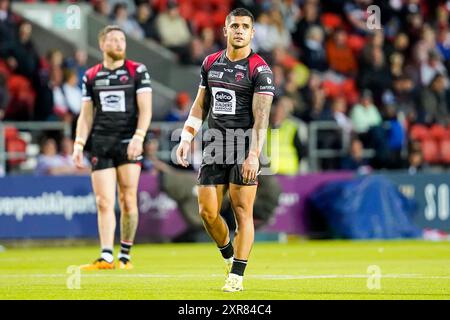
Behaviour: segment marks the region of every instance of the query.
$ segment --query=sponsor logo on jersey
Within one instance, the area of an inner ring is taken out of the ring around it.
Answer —
[[[232,100],[233,99],[232,95],[226,92],[219,92],[215,94],[215,97],[216,101],[223,102],[228,102]]]
[[[239,73],[238,71],[235,75],[235,79],[237,83],[238,82],[242,80],[245,76],[245,74],[244,73],[239,71]]]
[[[100,77],[105,76],[110,74],[110,72],[108,71],[101,71],[97,73],[96,76]]]
[[[235,91],[227,89],[214,87],[212,88],[213,100],[213,113],[218,114],[226,114],[231,115],[235,114],[236,104],[236,96]]]
[[[231,73],[235,72],[234,71],[233,69],[225,68],[224,67],[224,71]]]
[[[235,69],[237,69],[245,71],[248,69],[244,66],[237,64],[236,66],[235,64]]]
[[[126,83],[129,79],[130,78],[126,75],[122,75],[120,78],[120,80],[122,83]]]
[[[264,65],[259,67],[258,66],[257,71],[261,73],[262,72],[271,72],[270,67],[268,65]]]
[[[209,75],[209,78],[216,78],[221,79],[223,77],[224,73],[222,72],[214,71],[210,71],[208,75]]]
[[[259,86],[259,89],[262,90],[275,90],[275,87],[273,86]]]
[[[107,78],[111,80],[112,79],[117,79],[118,77],[118,75],[114,74],[110,74]]]
[[[105,112],[124,112],[126,111],[125,106],[125,92],[123,91],[101,91],[99,94],[101,106],[102,106],[102,111]]]
[[[99,79],[101,80],[96,80],[95,83],[96,86],[109,86],[110,82],[109,79]]]
[[[116,71],[117,76],[118,75],[122,75],[127,74],[127,71],[125,70],[120,70]]]

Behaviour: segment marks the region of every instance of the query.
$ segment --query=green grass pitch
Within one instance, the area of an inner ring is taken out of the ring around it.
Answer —
[[[0,299],[220,299],[377,299],[450,299],[450,242],[402,241],[290,241],[286,244],[257,242],[253,248],[244,283],[245,292],[224,294],[220,290],[224,282],[224,263],[218,251],[212,243],[188,244],[138,244],[132,250],[134,270],[115,270],[82,272],[77,290],[76,273],[67,273],[69,266],[87,263],[96,258],[99,250],[95,246],[83,247],[8,249],[0,254]],[[376,270],[381,272],[381,277],[377,276]]]

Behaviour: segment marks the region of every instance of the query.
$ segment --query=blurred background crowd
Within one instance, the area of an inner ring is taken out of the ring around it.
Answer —
[[[277,91],[272,110],[271,127],[283,130],[294,126],[295,130],[286,143],[286,157],[296,158],[296,164],[284,166],[280,174],[295,174],[299,172],[302,159],[308,157],[309,144],[308,129],[311,124],[326,121],[335,123],[346,137],[345,154],[320,161],[320,170],[339,169],[357,170],[365,172],[375,169],[407,169],[412,173],[427,167],[447,167],[450,163],[450,99],[449,90],[450,42],[450,1],[436,0],[239,0],[145,0],[126,1],[89,0],[95,12],[123,28],[129,37],[153,40],[175,53],[181,65],[200,65],[205,56],[224,48],[223,26],[226,15],[234,7],[245,7],[255,15],[253,50],[263,56],[273,70]],[[71,56],[64,56],[57,48],[49,50],[46,56],[38,55],[32,40],[32,25],[10,12],[10,0],[0,0],[0,121],[62,121],[74,124],[80,111],[81,99],[80,81],[88,67],[86,51],[78,50]],[[166,115],[154,121],[185,121],[193,98],[186,92],[179,92],[171,105],[164,106]],[[323,130],[319,136],[317,148],[339,150],[343,148],[341,136]],[[367,21],[371,13],[366,10],[371,4],[380,7],[380,29],[370,29]],[[42,144],[41,153],[53,148],[47,138]],[[65,153],[64,140],[60,140],[62,144],[58,149]],[[59,2],[48,0],[42,2],[55,3]],[[10,137],[15,134],[11,128]]]

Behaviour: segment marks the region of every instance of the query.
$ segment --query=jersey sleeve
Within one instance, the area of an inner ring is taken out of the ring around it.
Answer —
[[[200,78],[200,82],[199,87],[202,88],[206,88],[208,83],[207,82],[207,73],[206,68],[207,58],[205,58],[203,62],[201,67]]]
[[[92,101],[93,99],[93,94],[92,83],[90,82],[88,77],[86,73],[83,77],[82,82],[82,101]]]
[[[275,88],[273,78],[273,74],[270,68],[267,64],[261,64],[255,68],[255,72],[253,80],[254,82],[254,93],[266,94],[269,95],[274,96],[275,92]]]
[[[135,78],[136,86],[136,93],[138,94],[144,92],[152,92],[151,81],[149,73],[145,65],[141,64],[137,67],[136,72]]]

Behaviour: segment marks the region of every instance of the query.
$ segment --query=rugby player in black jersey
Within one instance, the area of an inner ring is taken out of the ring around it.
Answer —
[[[92,167],[92,183],[95,194],[98,213],[98,225],[101,247],[101,256],[91,264],[81,266],[81,270],[115,269],[113,250],[116,221],[114,210],[115,204],[116,187],[117,185],[121,212],[120,224],[121,232],[121,249],[118,257],[120,269],[131,269],[130,250],[133,243],[138,223],[137,189],[141,168],[143,142],[151,120],[152,110],[152,93],[150,77],[145,65],[126,59],[126,39],[124,31],[116,26],[107,26],[99,33],[99,44],[103,54],[103,61],[88,70],[83,79],[83,99],[81,112],[77,124],[73,158],[76,165],[82,168],[83,150],[89,136],[91,141],[90,159]]]
[[[206,57],[201,68],[201,82],[188,119],[185,123],[181,136],[181,141],[176,153],[178,163],[184,166],[188,165],[187,157],[190,152],[191,141],[202,125],[203,120],[208,116],[208,130],[203,137],[205,144],[198,180],[198,191],[199,211],[206,229],[209,234],[216,243],[226,263],[227,276],[223,291],[232,292],[243,290],[243,275],[254,240],[253,207],[257,186],[257,177],[259,169],[259,156],[266,138],[269,116],[274,93],[273,76],[272,71],[263,59],[251,50],[250,43],[254,33],[254,17],[248,10],[240,8],[230,12],[225,21],[224,34],[227,39],[227,49]],[[232,244],[228,227],[220,213],[223,196],[228,189],[237,224],[237,230]]]

